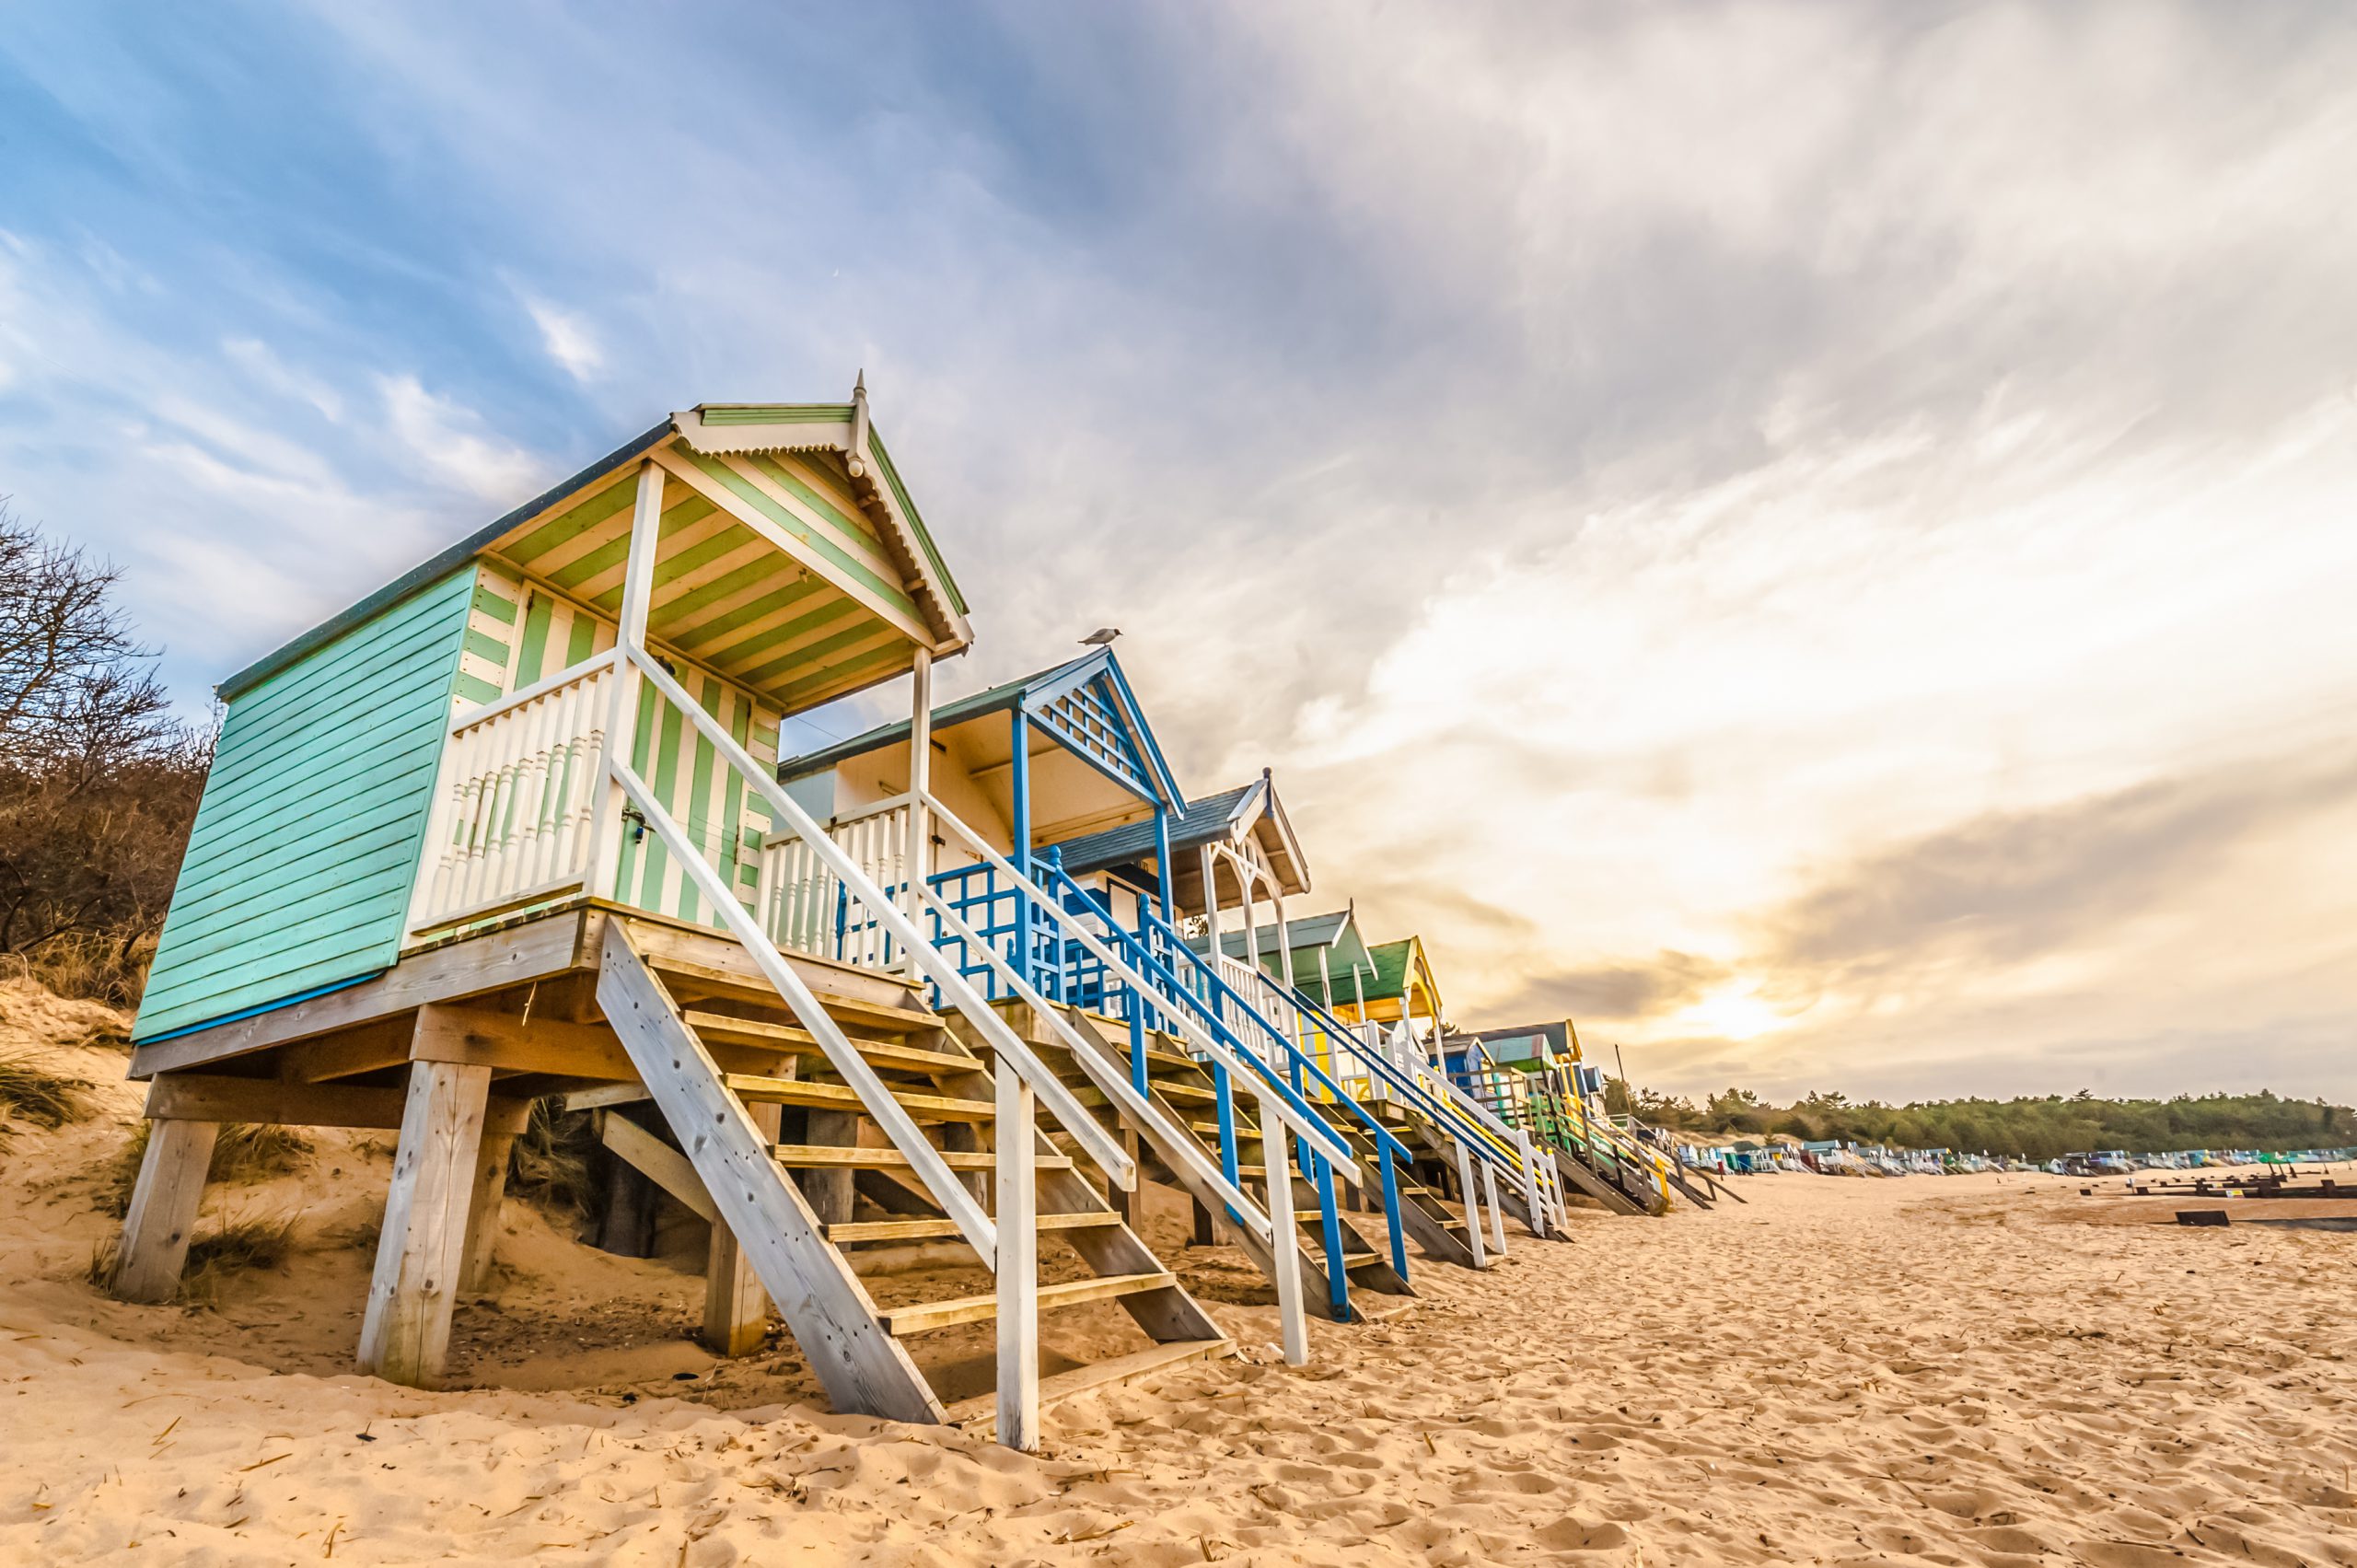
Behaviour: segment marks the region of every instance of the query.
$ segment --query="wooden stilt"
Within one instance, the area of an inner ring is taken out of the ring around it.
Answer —
[[[702,1342],[717,1354],[732,1357],[749,1354],[759,1349],[766,1335],[771,1307],[769,1296],[725,1220],[712,1219],[707,1261]],[[773,1104],[750,1104],[747,1108],[761,1134],[772,1144],[779,1140],[783,1108]]]
[[[1191,1203],[1192,1224],[1190,1245],[1204,1247],[1215,1245],[1217,1240],[1213,1219],[1208,1209],[1200,1201]]]
[[[149,1136],[122,1234],[114,1295],[127,1302],[159,1303],[170,1300],[177,1292],[220,1126],[214,1121],[171,1120],[149,1122]]]
[[[461,1290],[470,1293],[485,1290],[492,1272],[514,1133],[487,1128],[481,1140],[467,1216]]]
[[[1036,1127],[1035,1091],[1003,1062],[994,1074],[996,1159],[995,1182],[997,1340],[995,1430],[998,1442],[1020,1451],[1036,1451],[1039,1441],[1039,1399]]]
[[[795,1176],[814,1215],[822,1224],[842,1223],[853,1219],[853,1171],[844,1170],[803,1170]],[[859,1118],[852,1112],[809,1110],[805,1141],[811,1145],[849,1146],[857,1143]]]
[[[1108,1200],[1125,1224],[1134,1227],[1140,1223],[1143,1209],[1142,1195],[1146,1184],[1142,1178],[1134,1189],[1124,1189],[1109,1180],[1107,1184]],[[1135,1130],[1125,1126],[1121,1134],[1123,1151],[1143,1168],[1144,1155],[1143,1141]]]
[[[473,1193],[491,1075],[489,1067],[418,1060],[412,1063],[402,1125],[362,1331],[359,1362],[362,1370],[398,1383],[423,1388],[438,1387],[443,1374],[453,1307],[465,1260],[468,1210]]]

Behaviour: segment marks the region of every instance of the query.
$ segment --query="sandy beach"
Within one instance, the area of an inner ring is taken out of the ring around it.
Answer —
[[[1316,1326],[1310,1368],[1272,1365],[1273,1312],[1216,1250],[1178,1260],[1248,1355],[1063,1405],[1051,1415],[1047,1453],[1024,1458],[967,1435],[830,1416],[811,1401],[790,1346],[721,1367],[687,1340],[700,1283],[673,1262],[605,1258],[511,1204],[502,1301],[461,1310],[459,1374],[482,1388],[424,1395],[347,1374],[384,1155],[377,1144],[324,1142],[307,1174],[227,1196],[233,1210],[292,1206],[292,1181],[342,1195],[310,1206],[292,1260],[230,1283],[212,1307],[131,1308],[99,1296],[84,1275],[111,1225],[91,1199],[135,1096],[115,1086],[98,1121],[10,1139],[0,1169],[0,1562],[763,1563],[1377,1562],[2295,1564],[2357,1562],[2357,1333],[2347,1309],[2351,1237],[2246,1225],[2195,1231],[2165,1224],[2170,1200],[2086,1199],[2061,1179],[1747,1179],[1747,1204],[1647,1222],[1583,1213],[1570,1244],[1523,1241],[1486,1277],[1427,1264],[1415,1309],[1373,1327]],[[90,1077],[121,1076],[121,1052],[92,1047],[52,1058]]]

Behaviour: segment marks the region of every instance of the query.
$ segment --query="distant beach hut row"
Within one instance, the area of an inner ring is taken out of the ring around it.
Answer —
[[[706,1229],[704,1341],[726,1356],[759,1348],[774,1310],[837,1408],[908,1422],[965,1422],[1028,1447],[1054,1400],[1235,1349],[1143,1233],[1145,1194],[1175,1193],[1201,1242],[1230,1247],[1273,1288],[1284,1358],[1307,1358],[1307,1318],[1356,1324],[1437,1266],[1484,1269],[1518,1240],[1562,1238],[1573,1202],[1648,1214],[1705,1191],[1656,1133],[1611,1116],[1569,1022],[1523,1031],[1453,1031],[1424,943],[1367,929],[1347,898],[1302,912],[1318,884],[1270,771],[1200,795],[1184,788],[1108,634],[1078,656],[937,704],[934,668],[972,644],[968,600],[873,421],[863,385],[842,404],[706,404],[673,415],[223,682],[227,718],[134,1040],[152,1129],[123,1231],[117,1292],[136,1302],[172,1295],[220,1127],[235,1121],[388,1129],[399,1138],[357,1352],[364,1370],[427,1388],[442,1381],[457,1295],[493,1290],[509,1146],[540,1114],[588,1116],[616,1197]],[[787,719],[890,680],[907,683],[906,715],[810,753],[780,756]],[[1083,1365],[1042,1366],[1042,1315],[1107,1302],[1127,1316],[1135,1347]],[[877,1261],[918,1247],[967,1269],[970,1290],[911,1301]],[[990,1336],[986,1392],[949,1398],[940,1383],[972,1325]]]

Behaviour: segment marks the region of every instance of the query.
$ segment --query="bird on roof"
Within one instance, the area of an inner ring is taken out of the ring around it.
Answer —
[[[1080,640],[1083,645],[1097,646],[1109,646],[1121,633],[1119,628],[1105,627],[1100,628]]]

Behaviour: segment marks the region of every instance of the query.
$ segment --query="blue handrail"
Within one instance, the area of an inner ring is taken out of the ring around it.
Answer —
[[[1170,1012],[1174,1004],[1183,1005],[1304,1119],[1322,1119],[1286,1075],[1278,1072],[1230,1028],[1216,1003],[1223,992],[1270,1037],[1283,1045],[1296,1081],[1305,1067],[1375,1133],[1393,1268],[1404,1281],[1408,1273],[1404,1231],[1399,1215],[1392,1160],[1411,1158],[1405,1147],[1278,1029],[1240,997],[1152,910],[1141,904],[1141,931],[1126,931],[1062,868],[1058,852],[1051,846],[1033,865],[1053,895],[1081,899],[1097,909],[1113,944],[1144,977],[1156,982],[1162,993],[1153,1003],[1158,1012]],[[1318,1191],[1329,1292],[1338,1317],[1348,1316],[1346,1264],[1332,1170],[1326,1156],[1303,1140],[1300,1162]],[[1214,989],[1209,999],[1198,993],[1144,937],[1155,934],[1201,969]],[[1215,1064],[1214,1080],[1220,1094],[1223,1156],[1233,1161],[1228,1086],[1225,1072]],[[1130,1012],[1133,1036],[1139,1030],[1142,998],[1132,998]]]
[[[1438,1100],[1379,1051],[1367,1048],[1324,1007],[1297,988],[1292,993],[1294,1003],[1332,1040],[1351,1040],[1353,1054],[1369,1067],[1370,1073],[1410,1099],[1428,1120],[1434,1121],[1490,1164],[1504,1164],[1492,1141],[1469,1125],[1451,1108]]]

